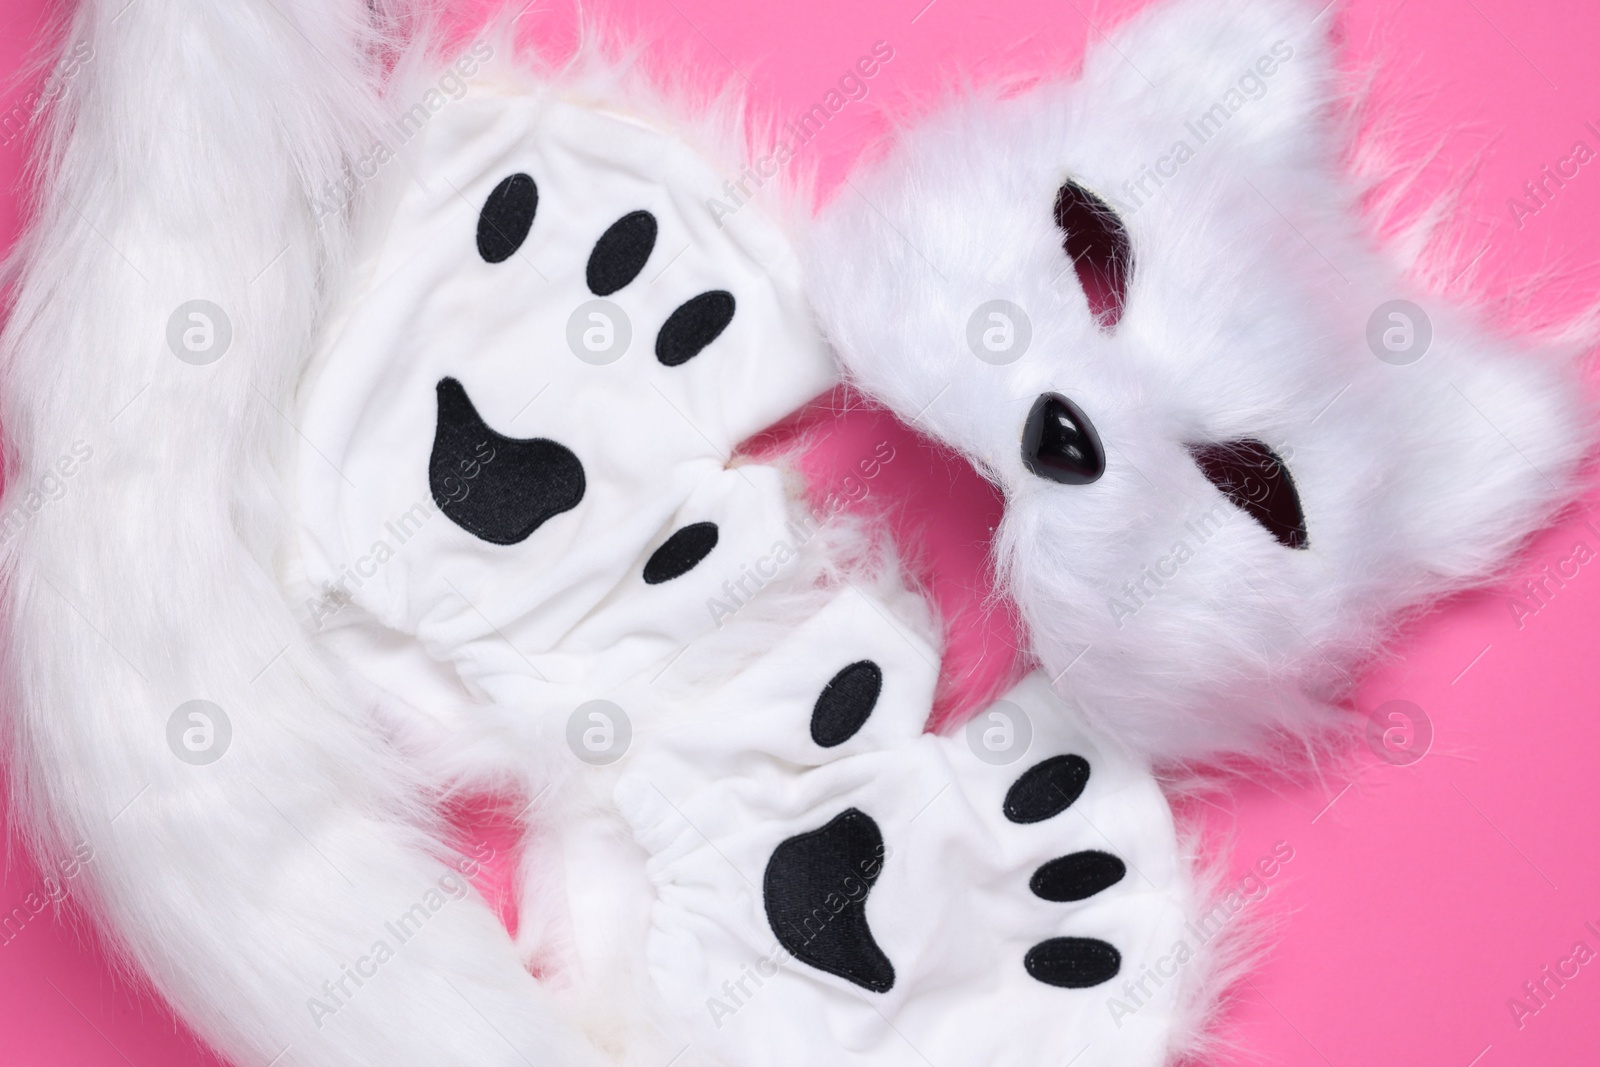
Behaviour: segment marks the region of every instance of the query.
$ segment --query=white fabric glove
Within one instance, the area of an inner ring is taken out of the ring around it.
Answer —
[[[1131,1015],[1111,1009],[1129,967],[1180,940],[1188,906],[1187,884],[1166,802],[1148,773],[1099,747],[1035,673],[953,738],[923,734],[936,676],[934,651],[863,592],[849,586],[724,689],[693,704],[629,755],[614,795],[650,858],[646,869],[656,895],[644,954],[662,997],[690,1024],[693,1043],[717,1062],[751,1067],[924,1066],[967,1067],[1051,1062],[1128,1067],[1163,1063],[1177,983],[1159,991]]]

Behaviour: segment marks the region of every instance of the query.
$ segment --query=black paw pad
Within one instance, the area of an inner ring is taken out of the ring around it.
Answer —
[[[516,173],[502,180],[489,195],[480,211],[476,236],[477,247],[481,257],[490,264],[503,262],[515,253],[525,241],[533,223],[538,203],[538,191],[534,180],[526,173]]]
[[[1030,887],[1036,896],[1051,902],[1071,902],[1085,899],[1119,882],[1126,874],[1125,864],[1117,857],[1103,851],[1084,850],[1054,859],[1040,866],[1030,880]]]
[[[437,383],[437,427],[429,465],[430,490],[437,506],[458,526],[484,541],[507,546],[523,541],[548,519],[573,508],[582,500],[586,486],[583,465],[567,447],[546,438],[512,439],[489,428],[479,415],[460,382],[447,376]]]
[[[681,365],[697,355],[723,332],[732,320],[735,312],[735,299],[730,292],[718,290],[703,293],[686,301],[671,313],[657,335],[655,352],[659,362],[668,367]]]
[[[624,216],[611,225],[598,240],[591,253],[586,270],[586,279],[589,289],[597,296],[609,296],[633,281],[643,269],[655,245],[658,229],[657,220],[649,211],[638,210]]]
[[[1090,765],[1083,757],[1076,755],[1063,755],[1047,759],[1027,770],[1010,788],[1004,802],[1004,814],[1012,823],[1025,824],[1043,821],[1058,815],[1078,799],[1090,778]]]
[[[780,943],[800,961],[873,992],[887,992],[895,982],[894,967],[870,934],[865,911],[865,899],[881,872],[885,851],[882,835],[873,818],[851,807],[817,830],[791,837],[775,848],[764,876],[764,900],[769,924]]]
[[[676,531],[652,553],[643,568],[643,580],[648,584],[660,584],[681,576],[694,568],[715,548],[720,537],[717,524],[708,521],[691,524]]]
[[[1114,978],[1120,970],[1121,958],[1119,951],[1107,942],[1092,938],[1058,937],[1041,942],[1029,950],[1023,963],[1030,976],[1048,985],[1072,989],[1093,987]]]
[[[881,668],[874,661],[862,660],[844,667],[827,683],[815,702],[810,727],[812,740],[821,747],[833,747],[845,742],[863,726],[872,712],[881,693],[883,677]]]

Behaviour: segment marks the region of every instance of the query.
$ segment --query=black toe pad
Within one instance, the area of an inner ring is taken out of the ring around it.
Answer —
[[[1115,947],[1104,941],[1092,938],[1058,937],[1041,942],[1028,951],[1024,961],[1025,967],[1030,976],[1045,984],[1065,988],[1087,988],[1101,984],[1115,977],[1120,970],[1121,956]]]
[[[1041,899],[1054,902],[1068,902],[1086,899],[1121,881],[1126,873],[1126,866],[1120,858],[1100,850],[1084,850],[1054,859],[1039,867],[1030,880],[1030,889]]]
[[[854,736],[869,718],[881,693],[883,678],[882,669],[872,660],[862,660],[844,667],[828,682],[815,702],[811,722],[811,737],[820,747],[834,747]]]
[[[1076,755],[1063,755],[1047,759],[1026,770],[1008,791],[1004,801],[1004,813],[1011,822],[1022,824],[1040,822],[1058,815],[1076,801],[1087,785],[1090,775],[1090,765],[1083,757]]]

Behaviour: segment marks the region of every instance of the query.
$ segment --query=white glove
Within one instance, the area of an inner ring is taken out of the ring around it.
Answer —
[[[1166,951],[1181,938],[1189,896],[1169,809],[1150,774],[1103,750],[1079,728],[1039,674],[1029,677],[961,734],[947,738],[922,733],[935,682],[935,652],[860,591],[849,587],[725,687],[688,708],[629,756],[614,795],[649,858],[646,870],[657,895],[644,952],[660,995],[687,1021],[697,1050],[709,1060],[749,1067],[925,1066],[952,1067],[1053,1062],[1126,1067],[1162,1063],[1178,982],[1150,983],[1138,1011],[1113,1010],[1134,963]]]

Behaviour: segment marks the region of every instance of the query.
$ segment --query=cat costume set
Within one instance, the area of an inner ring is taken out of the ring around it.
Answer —
[[[1199,1051],[1231,965],[1210,934],[1214,906],[1154,771],[1323,743],[1343,728],[1334,704],[1384,628],[1408,611],[1487,575],[1574,493],[1589,426],[1567,344],[1504,340],[1421,290],[1367,235],[1343,152],[1327,13],[1291,0],[1152,7],[1091,48],[1077,79],[953,101],[906,131],[815,216],[759,202],[717,208],[744,149],[737,107],[671,104],[638,73],[587,56],[555,74],[518,55],[509,21],[451,49],[426,46],[405,14],[340,4],[147,2],[82,5],[68,35],[94,53],[51,112],[6,340],[5,409],[12,501],[83,439],[95,458],[58,502],[27,513],[7,542],[7,664],[17,801],[43,857],[93,844],[82,893],[115,943],[205,1039],[237,1064],[999,1064],[1162,1065]],[[960,731],[927,733],[940,655],[939,626],[869,526],[815,519],[791,467],[738,449],[841,378],[973,461],[1006,495],[994,555],[1040,666]],[[472,790],[521,797],[515,933],[467,885],[441,824],[443,800]],[[1367,341],[1373,310],[1399,299],[1428,306],[1426,355],[1381,360]]]

